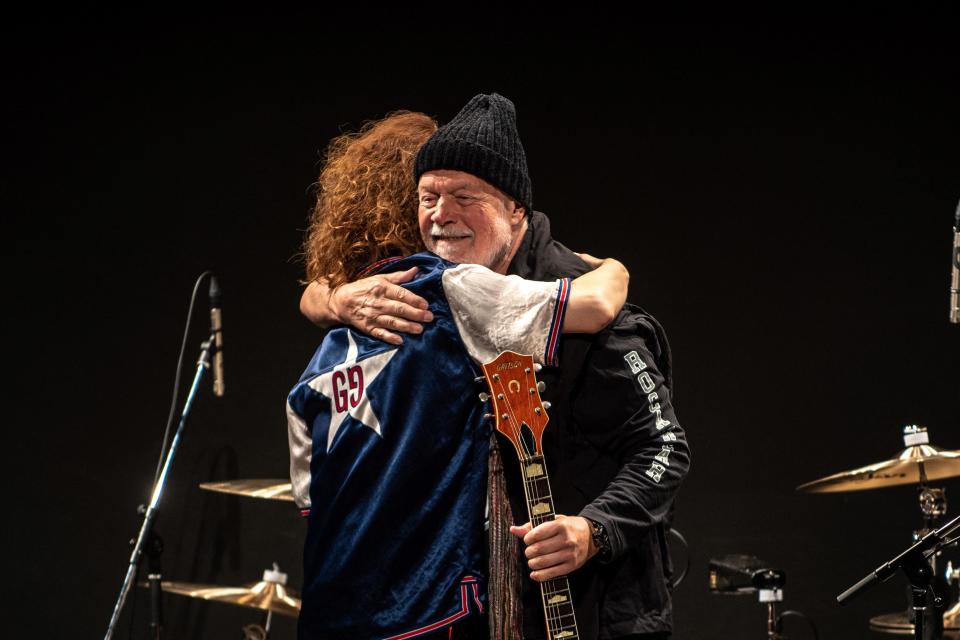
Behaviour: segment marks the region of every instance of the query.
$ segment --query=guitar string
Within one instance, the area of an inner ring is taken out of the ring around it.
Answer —
[[[546,421],[547,417],[534,411],[534,399],[536,384],[536,377],[529,368],[525,368],[525,373],[527,385],[527,392],[525,396],[527,400],[527,415],[531,416],[532,420],[536,421],[538,430],[542,432],[543,428],[542,424]],[[567,599],[566,604],[570,604],[569,593],[569,585],[566,575],[548,580],[544,584],[544,591],[549,596],[566,595]],[[565,626],[562,619],[566,615],[561,612],[566,603],[550,604],[546,604],[548,617],[552,615],[559,627]],[[549,476],[545,473],[541,480],[546,485],[545,489],[550,497],[551,513],[553,513],[552,489],[550,485]],[[545,468],[545,460],[541,449],[540,454]],[[575,629],[575,616],[572,622]],[[538,485],[537,491],[538,495],[540,488]]]
[[[542,583],[545,613],[552,636],[563,627],[559,609],[560,605],[549,602],[558,594],[557,585],[557,579],[551,579]],[[536,430],[542,433],[545,420],[542,413],[537,413],[534,409],[535,377],[530,368],[526,367],[524,371],[526,389],[520,389],[526,401],[526,414],[535,424]],[[550,512],[553,516],[553,504],[548,475],[545,466],[545,458],[541,447],[539,453],[544,470],[544,474],[540,477],[533,479],[530,484],[534,485],[538,503],[543,500],[542,489],[546,489],[549,498]],[[540,517],[541,523],[548,520]],[[547,487],[541,487],[544,483]]]
[[[528,366],[524,371],[526,386],[526,393],[522,395],[526,398],[527,410],[526,415],[530,416],[532,421],[536,422],[537,430],[542,433],[542,423],[546,421],[542,413],[537,413],[534,408],[534,401],[536,378]],[[545,469],[545,459],[541,448],[540,454],[544,468],[544,474],[541,478],[532,481],[536,489],[536,493],[539,501],[544,498],[540,494],[541,488],[540,483],[546,484],[545,490],[550,497],[551,515],[554,511],[551,490],[549,479]],[[558,594],[556,579],[551,579],[543,583],[545,594],[551,597]],[[548,617],[551,611],[559,621],[559,605],[552,605],[547,602]],[[562,585],[559,586],[562,591]]]

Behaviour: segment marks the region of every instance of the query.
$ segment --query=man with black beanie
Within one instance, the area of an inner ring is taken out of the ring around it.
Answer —
[[[568,574],[580,639],[666,639],[672,631],[670,594],[667,585],[669,565],[665,534],[674,497],[689,466],[689,450],[672,406],[670,350],[664,332],[654,318],[637,307],[627,304],[609,328],[595,335],[564,335],[560,343],[560,366],[544,368],[539,377],[547,384],[542,398],[552,403],[549,425],[543,436],[543,451],[550,477],[557,519],[532,528],[527,521],[521,471],[510,446],[503,440],[504,474],[514,521],[510,531],[522,542],[518,567],[532,579],[521,584],[522,638],[548,638],[538,582]],[[496,93],[473,97],[453,120],[438,129],[421,149],[415,163],[421,235],[428,249],[453,262],[482,264],[495,271],[541,281],[576,276],[590,270],[583,260],[551,237],[548,217],[532,209],[532,188],[512,102]],[[504,619],[514,593],[507,588],[490,604],[494,637],[519,638],[518,621]],[[510,571],[510,552],[492,554],[490,583],[511,581],[500,579]],[[382,318],[384,329],[396,326],[390,317]]]

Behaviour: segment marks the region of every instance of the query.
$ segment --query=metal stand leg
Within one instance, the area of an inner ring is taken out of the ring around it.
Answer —
[[[782,601],[783,597],[783,590],[778,588],[773,588],[769,589],[758,589],[758,601],[767,605],[767,640],[781,640],[782,636],[780,634],[777,611],[777,603]]]
[[[768,640],[776,640],[780,637],[777,631],[777,621],[776,606],[775,602],[769,602],[767,605],[767,636]]]
[[[151,530],[146,543],[146,551],[148,558],[148,580],[150,592],[151,614],[149,627],[150,631],[149,637],[154,640],[161,640],[163,624],[162,605],[162,573],[161,560],[163,549],[162,538]]]
[[[903,568],[911,585],[912,602],[914,618],[914,640],[939,640],[942,636],[942,625],[934,624],[932,628],[926,630],[928,605],[928,596],[933,578],[933,570],[922,554],[919,554],[905,562]],[[941,601],[934,593],[933,607],[930,609],[936,614]]]

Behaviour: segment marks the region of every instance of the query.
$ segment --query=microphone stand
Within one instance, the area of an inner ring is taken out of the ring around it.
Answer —
[[[169,470],[180,443],[183,431],[204,372],[210,367],[210,356],[216,335],[212,334],[202,345],[194,378],[183,408],[177,430],[171,442],[159,477],[153,489],[151,500],[144,513],[143,521],[130,558],[127,571],[105,635],[103,640],[111,640],[121,613],[133,584],[133,580],[141,557],[146,546],[150,545],[151,562],[149,579],[151,590],[151,638],[157,640],[161,639],[162,623],[160,607],[160,585],[161,579],[159,560],[159,555],[162,551],[162,544],[152,531],[157,512],[157,507],[166,485]]]
[[[927,559],[942,547],[955,541],[946,539],[952,532],[960,527],[960,515],[939,528],[930,532],[910,547],[889,561],[883,564],[837,597],[837,602],[842,605],[865,590],[892,577],[898,570],[903,570],[910,583],[913,597],[914,623],[914,636],[916,640],[924,640],[924,618],[927,607],[927,594],[934,574]],[[934,606],[940,605],[941,599],[934,594]]]
[[[954,240],[951,275],[950,300],[950,310],[949,321],[954,324],[960,324],[960,204],[958,204],[956,220],[954,227]]]

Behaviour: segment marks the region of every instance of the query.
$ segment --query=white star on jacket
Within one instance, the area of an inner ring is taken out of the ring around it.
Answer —
[[[348,348],[345,360],[326,373],[319,375],[308,383],[309,387],[329,398],[331,403],[327,445],[327,452],[331,447],[332,443],[344,420],[349,415],[382,437],[379,420],[369,400],[367,390],[387,364],[397,352],[397,347],[369,357],[357,362],[358,349],[352,335],[352,331],[347,330]],[[337,412],[334,404],[333,377],[335,373],[342,372],[346,375],[347,369],[358,364],[363,371],[363,391],[356,407],[347,401],[347,411]]]

